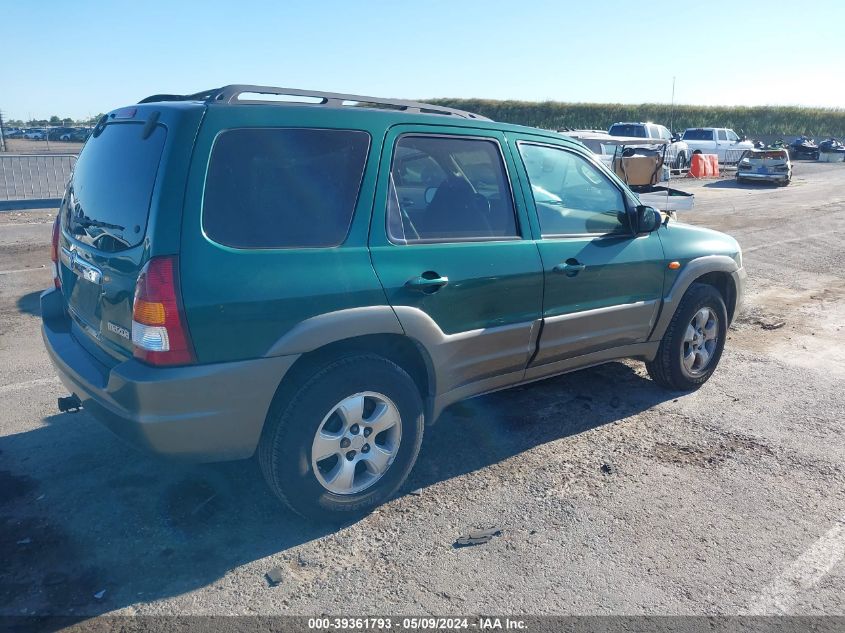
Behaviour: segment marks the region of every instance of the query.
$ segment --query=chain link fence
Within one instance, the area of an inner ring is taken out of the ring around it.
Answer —
[[[65,188],[76,162],[77,156],[70,154],[34,154],[32,155],[0,155],[0,211],[13,209],[46,208],[57,207],[60,203]]]

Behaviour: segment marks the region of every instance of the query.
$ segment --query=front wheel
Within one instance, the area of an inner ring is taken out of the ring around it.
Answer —
[[[407,478],[420,449],[424,426],[423,403],[417,386],[407,373],[396,364],[382,357],[366,354],[341,358],[329,364],[306,381],[286,403],[276,403],[269,414],[258,450],[259,463],[267,483],[279,499],[298,514],[311,519],[344,521],[362,516],[391,497]]]
[[[722,353],[727,333],[727,311],[723,298],[717,289],[707,284],[693,283],[683,297],[663,337],[655,359],[646,363],[647,370],[654,381],[672,390],[686,391],[695,389],[708,380],[715,370]]]

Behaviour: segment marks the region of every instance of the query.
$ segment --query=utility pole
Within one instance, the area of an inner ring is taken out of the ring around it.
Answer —
[[[670,122],[670,130],[673,135],[675,133],[674,126],[674,112],[675,106],[674,108],[675,88],[675,76],[673,76],[672,81],[672,94],[671,99]]]
[[[0,110],[0,152],[4,152],[7,151],[5,137],[5,132],[2,113],[2,110]]]

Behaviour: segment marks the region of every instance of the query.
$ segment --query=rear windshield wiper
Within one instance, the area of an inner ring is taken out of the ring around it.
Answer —
[[[93,227],[118,230],[123,231],[125,227],[118,225],[87,218],[83,217],[73,221],[84,228]]]

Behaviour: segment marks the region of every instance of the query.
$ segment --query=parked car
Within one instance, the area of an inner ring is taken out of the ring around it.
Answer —
[[[607,133],[613,136],[646,138],[663,140],[667,142],[665,162],[674,169],[684,169],[689,166],[690,150],[687,144],[672,134],[667,127],[652,123],[642,123],[621,122],[612,124]]]
[[[746,182],[757,181],[772,182],[785,186],[791,182],[792,172],[792,167],[789,155],[786,149],[769,149],[763,150],[748,150],[738,163],[736,177],[737,182]]]
[[[654,381],[672,390],[695,390],[714,373],[744,289],[745,271],[738,242],[727,235],[696,226],[665,222],[577,142],[552,132],[490,121],[476,114],[426,104],[256,86],[229,86],[194,95],[158,95],[103,117],[80,154],[52,232],[54,287],[41,295],[42,332],[47,351],[70,395],[59,402],[61,411],[81,406],[121,437],[160,454],[207,461],[247,458],[256,453],[267,483],[280,500],[305,516],[346,518],[364,513],[394,494],[408,476],[421,446],[424,429],[450,404],[469,397],[620,358],[643,359]],[[278,103],[249,99],[255,93],[288,96]],[[317,103],[290,103],[305,96]]]
[[[683,138],[692,153],[717,154],[719,163],[733,164],[738,162],[746,150],[754,149],[754,143],[741,138],[732,129],[724,128],[687,128],[683,134]]]
[[[30,140],[43,140],[46,138],[45,133],[43,129],[29,129],[24,132],[23,137]]]
[[[23,130],[16,128],[9,129],[4,129],[4,136],[8,139],[23,138],[24,133]]]
[[[48,128],[47,135],[48,140],[68,140],[69,136],[72,131],[72,128],[64,127],[54,127]]]
[[[75,128],[69,135],[69,140],[73,142],[85,142],[89,136],[92,131],[88,128]]]

